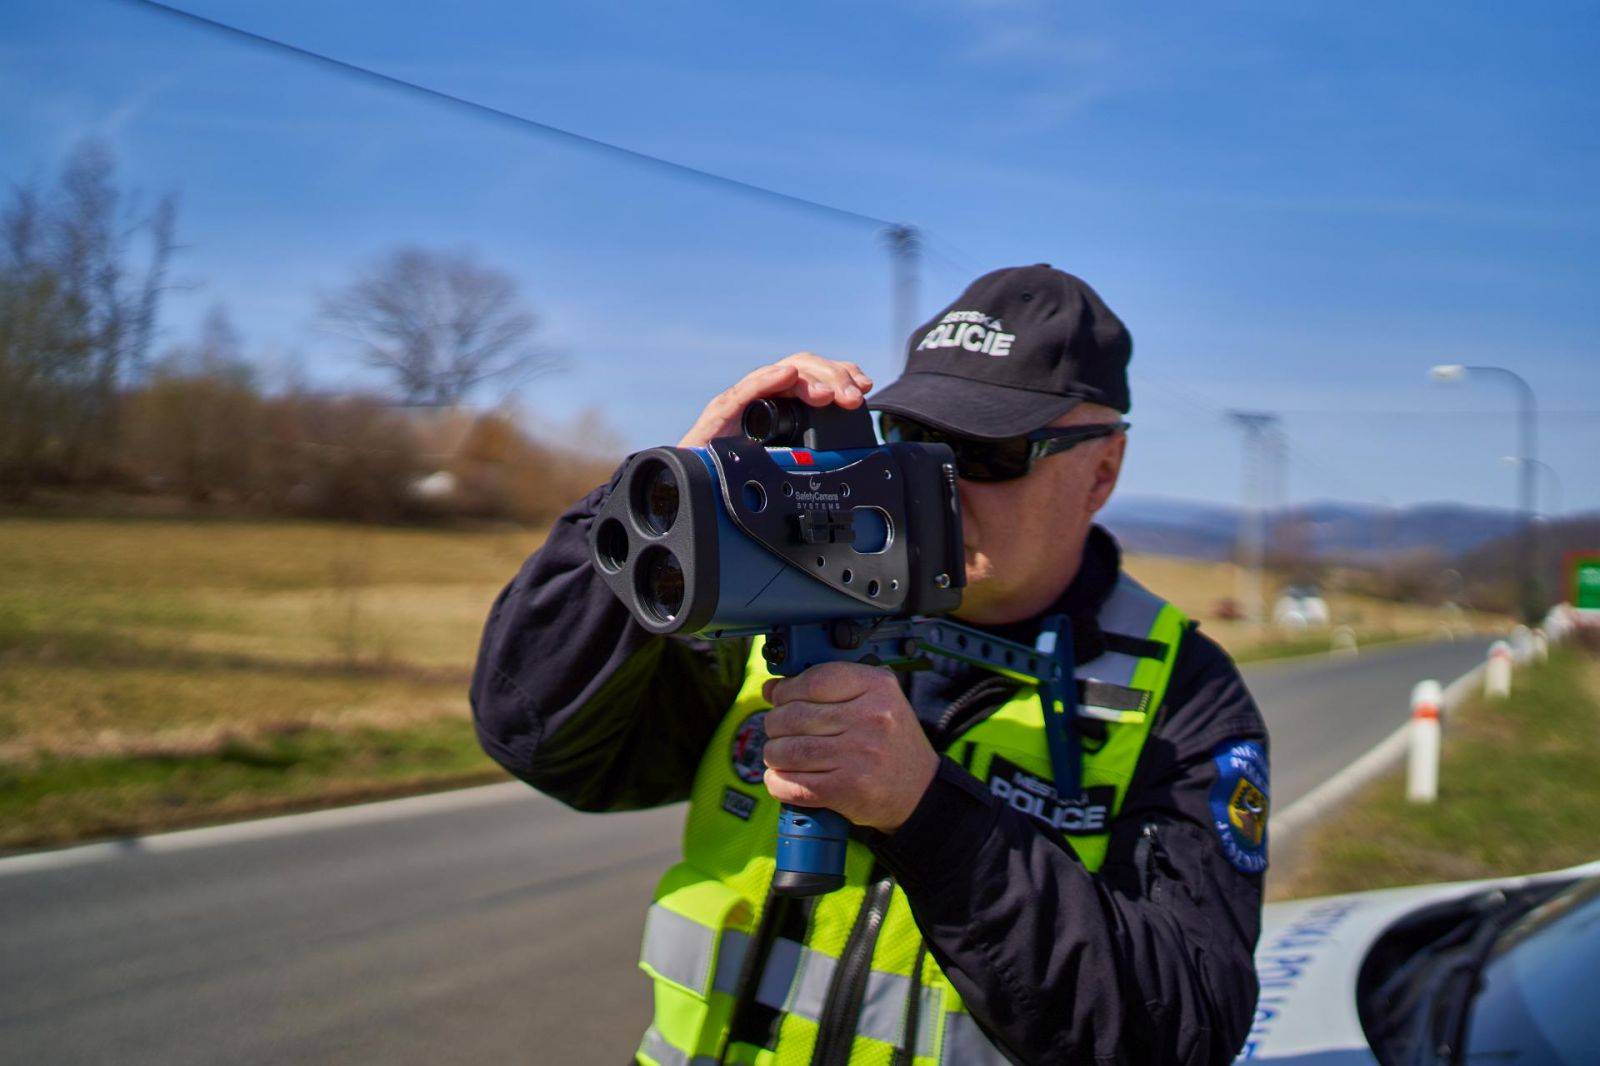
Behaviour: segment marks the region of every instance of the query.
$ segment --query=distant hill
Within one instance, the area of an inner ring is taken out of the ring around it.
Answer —
[[[1323,559],[1356,562],[1392,554],[1431,552],[1450,557],[1458,556],[1515,532],[1518,519],[1514,511],[1443,503],[1422,504],[1392,510],[1377,505],[1319,501],[1273,513],[1268,517],[1275,534],[1294,527],[1295,536]],[[1237,538],[1240,509],[1232,505],[1137,496],[1113,499],[1100,518],[1129,551],[1214,560],[1230,558]]]
[[[1228,559],[1234,550],[1240,513],[1237,507],[1153,497],[1115,497],[1098,518],[1115,535],[1126,551],[1210,560]]]
[[[1570,595],[1565,559],[1569,552],[1600,552],[1600,514],[1588,513],[1539,526],[1537,540],[1537,558],[1538,572],[1546,602],[1556,602]],[[1516,537],[1508,536],[1477,546],[1463,555],[1456,565],[1467,578],[1470,592],[1481,602],[1502,602],[1509,605],[1515,602],[1512,590],[1520,544]]]

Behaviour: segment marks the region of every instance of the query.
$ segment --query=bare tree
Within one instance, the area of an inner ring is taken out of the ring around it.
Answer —
[[[405,247],[387,253],[346,287],[323,300],[322,316],[332,328],[359,344],[366,364],[387,371],[405,403],[443,405],[458,403],[472,388],[486,381],[533,374],[552,366],[550,355],[529,343],[537,321],[521,299],[512,275],[479,262],[469,253]]]
[[[79,422],[69,441],[75,467],[103,464],[115,435],[116,390],[128,373],[142,369],[155,333],[156,316],[172,251],[175,208],[173,197],[165,197],[146,215],[135,200],[121,193],[114,182],[114,159],[105,145],[92,141],[80,145],[67,160],[60,181],[60,202],[51,228],[48,252],[51,264],[81,316],[80,326],[93,352],[90,384],[79,407]],[[144,264],[135,263],[133,241],[142,233],[148,245]]]
[[[87,338],[78,327],[81,314],[56,273],[44,262],[40,248],[46,213],[35,190],[17,189],[0,219],[4,237],[0,250],[0,494],[12,499],[26,496],[61,450],[62,427],[72,421],[74,400],[83,394],[92,354]]]
[[[117,390],[129,370],[141,366],[154,334],[157,310],[171,253],[175,209],[169,197],[145,215],[115,185],[113,159],[104,148],[90,141],[76,149],[66,162],[53,197],[27,187],[15,189],[0,216],[0,493],[21,497],[43,478],[70,479],[99,476],[109,467],[116,431]],[[142,257],[134,255],[141,237],[147,249]]]

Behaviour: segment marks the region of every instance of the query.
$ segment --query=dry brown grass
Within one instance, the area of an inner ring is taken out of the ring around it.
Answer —
[[[465,683],[489,602],[540,540],[539,534],[375,529],[318,523],[155,520],[9,519],[0,527],[0,758],[19,759],[31,752],[103,753],[165,745],[190,746],[202,737],[253,735],[296,728],[403,727],[425,720],[465,716]]]
[[[1236,594],[1240,569],[1233,563],[1217,563],[1158,556],[1130,554],[1124,560],[1127,571],[1145,585],[1202,623],[1204,631],[1237,657],[1247,658],[1285,642],[1308,647],[1327,647],[1329,632],[1314,630],[1299,635],[1216,617],[1215,604]],[[1438,634],[1448,619],[1439,609],[1422,605],[1398,604],[1331,590],[1326,595],[1333,625],[1350,625],[1361,640],[1418,638]],[[1497,629],[1508,623],[1503,617],[1474,613],[1458,620],[1473,629]]]
[[[388,529],[313,522],[188,520],[177,518],[11,518],[0,521],[0,758],[17,758],[29,751],[104,751],[203,736],[303,727],[398,726],[465,712],[465,682],[489,602],[543,537],[537,533]],[[1234,567],[1149,556],[1129,556],[1129,571],[1196,617],[1229,649],[1244,654],[1273,636],[1209,617],[1213,603],[1234,591]],[[1335,617],[1371,633],[1382,626],[1420,635],[1439,623],[1435,612],[1333,595]]]

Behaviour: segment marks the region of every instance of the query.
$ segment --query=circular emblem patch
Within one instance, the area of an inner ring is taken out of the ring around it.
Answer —
[[[766,768],[763,759],[763,751],[767,737],[763,726],[767,711],[760,711],[750,715],[740,724],[733,737],[730,754],[732,766],[739,779],[750,785],[762,782]]]
[[[1220,839],[1225,856],[1234,867],[1247,874],[1259,874],[1267,868],[1267,827],[1269,808],[1269,772],[1266,754],[1262,745],[1253,741],[1233,741],[1218,745],[1212,753],[1218,776],[1210,797],[1214,828]]]

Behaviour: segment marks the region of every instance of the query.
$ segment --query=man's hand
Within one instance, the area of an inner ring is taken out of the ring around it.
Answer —
[[[847,662],[817,665],[792,678],[770,680],[762,690],[774,709],[765,717],[765,787],[780,803],[833,809],[853,823],[892,833],[904,823],[921,799],[937,771],[938,758],[889,670]]]
[[[714,438],[739,435],[741,415],[745,407],[754,400],[782,396],[795,397],[812,406],[823,407],[832,404],[849,409],[860,408],[874,382],[854,363],[827,359],[808,352],[800,352],[753,371],[736,384],[713,399],[680,442],[679,447],[704,447]]]

